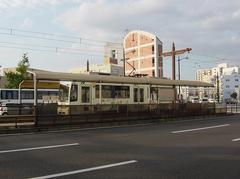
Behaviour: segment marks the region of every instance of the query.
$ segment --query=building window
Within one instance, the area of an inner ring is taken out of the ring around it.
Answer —
[[[152,54],[156,53],[155,52],[155,49],[153,45],[152,47]]]
[[[116,57],[116,50],[111,50],[111,56],[114,60]]]
[[[155,58],[153,56],[152,61],[152,66],[155,66]]]
[[[152,70],[152,76],[155,77],[155,70]]]
[[[239,86],[237,85],[235,85],[235,88],[239,88]]]
[[[226,88],[230,88],[230,86],[228,85],[226,85]]]
[[[236,82],[240,81],[238,80],[240,79],[235,79]]]
[[[226,79],[226,82],[230,82],[230,79]]]

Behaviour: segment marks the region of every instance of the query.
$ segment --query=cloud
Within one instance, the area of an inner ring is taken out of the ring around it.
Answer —
[[[13,9],[14,8],[32,8],[44,5],[55,5],[60,3],[62,1],[60,0],[0,0],[0,11],[4,11]]]
[[[32,28],[33,24],[33,22],[30,18],[26,17],[28,18],[25,18],[21,26],[21,28],[25,29],[25,28],[29,29]]]
[[[137,29],[145,30],[155,34],[164,42],[164,50],[169,50],[174,40],[177,48],[182,48],[189,47],[193,48],[192,53],[213,56],[240,59],[239,47],[240,41],[240,0],[234,0],[223,1],[215,0],[146,0],[0,0],[0,11],[17,12],[23,12],[27,8],[37,10],[42,14],[29,14],[35,12],[31,10],[27,13],[21,13],[27,16],[19,18],[23,26],[30,26],[34,25],[34,28],[46,29],[45,32],[52,31],[59,32],[60,30],[67,35],[77,34],[81,37],[92,39],[104,40],[122,42],[123,37],[126,29],[132,30]],[[14,20],[17,21],[17,13],[12,13],[13,21],[8,22],[14,25]],[[79,48],[74,43],[72,48]],[[55,8],[47,8],[51,6]],[[10,14],[6,12],[4,15]]]
[[[172,41],[175,41],[178,47],[191,47],[198,52],[215,56],[222,56],[235,57],[240,58],[239,49],[235,46],[238,42],[240,30],[240,0],[234,0],[224,1],[220,3],[218,0],[198,0],[194,1],[190,0],[185,0],[180,2],[177,0],[126,0],[119,1],[115,0],[93,0],[91,1],[79,1],[77,6],[66,11],[57,18],[57,22],[62,24],[67,28],[84,36],[110,40],[117,40],[121,41],[124,35],[124,31],[127,29],[140,29],[149,31],[159,36],[159,37],[164,43],[164,47],[165,49],[169,48]]]
[[[82,32],[88,36],[93,36],[90,34],[94,34],[99,37],[108,38],[113,38],[110,36],[114,36],[118,34],[123,35],[124,30],[134,28],[139,26],[142,24],[138,21],[145,21],[147,18],[140,19],[147,14],[152,14],[153,11],[156,12],[163,7],[164,7],[164,3],[158,3],[158,0],[143,0],[137,1],[133,0],[125,1],[116,1],[99,0],[95,1],[89,1],[84,3],[80,3],[79,8],[74,8],[66,12],[57,19],[58,22],[62,22],[65,26],[71,29]]]

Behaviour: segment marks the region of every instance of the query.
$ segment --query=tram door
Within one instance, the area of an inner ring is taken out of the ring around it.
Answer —
[[[92,103],[91,98],[91,87],[89,86],[81,86],[81,103],[86,104],[91,104]]]

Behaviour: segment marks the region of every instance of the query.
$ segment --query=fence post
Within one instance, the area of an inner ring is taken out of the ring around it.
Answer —
[[[15,128],[18,128],[17,121],[17,116],[15,119]]]
[[[34,106],[34,110],[35,122],[35,127],[39,126],[38,125],[38,107],[36,106]]]

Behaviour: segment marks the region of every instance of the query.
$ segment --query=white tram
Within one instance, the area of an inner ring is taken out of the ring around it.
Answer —
[[[76,111],[79,111],[76,106],[93,106],[95,105],[100,106],[118,104],[151,104],[168,103],[174,101],[174,97],[176,93],[175,86],[209,87],[213,87],[212,84],[195,81],[175,80],[171,80],[155,78],[151,78],[143,77],[139,78],[133,77],[109,76],[103,75],[93,75],[83,74],[63,73],[55,72],[37,71],[37,70],[29,72],[35,76],[34,79],[37,82],[43,80],[60,81],[59,104],[60,108],[58,109],[59,113],[67,114],[70,106],[76,107]]]
[[[148,84],[135,84],[113,83],[106,83],[84,82],[70,82],[68,83],[61,84],[59,102],[60,105],[85,105],[108,104],[142,104],[170,102],[174,101],[174,90],[173,86],[154,85]]]
[[[16,89],[0,89],[0,104],[6,104],[10,103],[13,104],[18,104],[20,103],[20,99],[21,97],[21,103],[24,104],[33,104],[34,102],[34,90],[32,89],[20,89],[22,90]],[[57,102],[59,94],[59,90],[57,89],[39,89],[38,92],[38,103],[50,103]],[[21,96],[20,97],[20,92],[21,92]],[[47,99],[49,100],[46,100]]]

